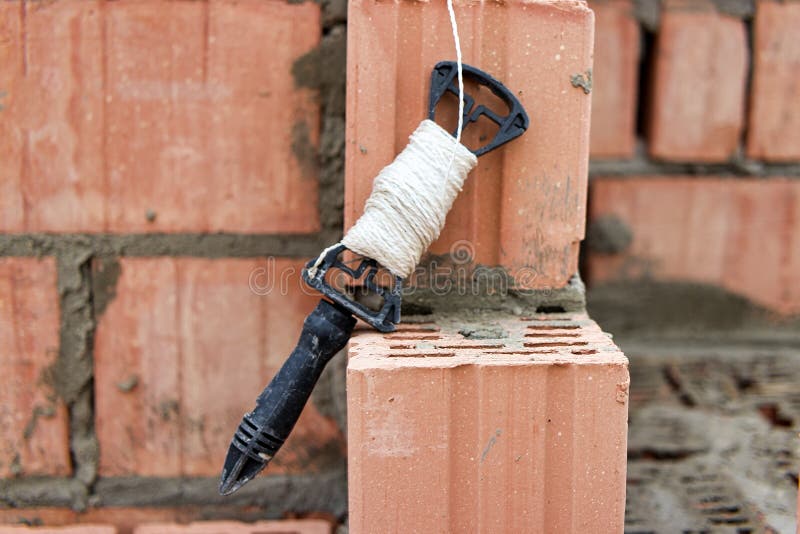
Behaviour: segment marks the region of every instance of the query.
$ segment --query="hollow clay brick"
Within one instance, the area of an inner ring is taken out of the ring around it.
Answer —
[[[577,270],[578,246],[584,234],[585,201],[591,96],[574,84],[583,79],[586,88],[592,67],[593,15],[584,2],[568,0],[486,2],[455,1],[464,62],[479,68],[499,79],[518,97],[530,117],[531,126],[523,136],[481,158],[454,205],[440,238],[430,248],[432,256],[465,251],[475,264],[502,266],[514,276],[522,288],[561,288]],[[345,227],[350,227],[362,212],[376,174],[404,148],[411,133],[427,114],[431,70],[438,61],[455,59],[455,51],[445,2],[352,0],[349,5],[348,27]],[[476,141],[469,129],[464,133],[467,146]]]
[[[53,366],[58,358],[60,320],[55,261],[52,257],[43,259],[25,258],[0,258],[0,367],[0,478],[41,475],[66,476],[71,473],[67,415],[63,402],[59,400],[53,386]]]
[[[709,0],[669,0],[662,11],[660,29],[657,39],[654,73],[654,87],[649,114],[649,152],[654,158],[672,161],[725,162],[737,153],[743,125],[749,56],[745,26],[742,20],[718,13]]]
[[[586,314],[545,314],[528,317],[483,313],[475,326],[464,314],[440,318],[429,324],[407,324],[395,334],[384,335],[370,330],[358,331],[351,341],[347,380],[348,404],[349,524],[353,534],[373,532],[485,532],[497,533],[554,532],[622,532],[624,517],[629,374],[625,356]],[[470,340],[460,333],[471,329],[481,335]]]
[[[0,2],[0,150],[0,232],[245,232],[300,233],[319,229],[315,156],[319,125],[319,107],[311,90],[296,87],[291,73],[294,62],[319,43],[319,5],[313,2],[105,2],[94,0],[58,0],[50,3],[9,0]]]
[[[800,68],[800,41],[797,37],[797,29],[800,24],[800,3],[767,1],[762,0],[757,3],[754,37],[754,57],[748,133],[748,156],[778,162],[800,160]]]
[[[96,429],[100,446],[99,472],[103,476],[218,476],[230,440],[244,412],[251,409],[257,396],[294,347],[305,317],[313,308],[319,297],[304,294],[300,284],[301,260],[165,258],[121,258],[114,297],[98,320],[95,348]],[[313,470],[325,462],[338,461],[343,453],[343,438],[336,422],[322,415],[310,401],[282,451],[270,465],[270,474]]]
[[[640,44],[639,26],[633,14],[633,2],[629,0],[593,0],[588,4],[594,12],[596,22],[594,64],[592,80],[592,102],[590,156],[595,159],[625,159],[633,156],[636,142],[636,122]]]
[[[779,178],[755,179],[680,177],[647,177],[608,178],[599,177],[592,184],[591,211],[593,220],[611,216],[616,217],[632,231],[633,239],[627,250],[614,254],[588,253],[588,281],[594,285],[606,282],[644,279],[662,281],[685,281],[719,286],[780,314],[800,314],[800,290],[796,281],[800,264],[800,181]]]

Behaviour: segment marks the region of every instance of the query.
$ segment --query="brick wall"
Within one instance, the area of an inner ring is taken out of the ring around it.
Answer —
[[[328,372],[283,450],[266,475],[232,498],[221,499],[215,490],[229,438],[258,393],[291,350],[303,320],[317,300],[300,290],[300,266],[341,233],[344,109],[344,79],[324,74],[345,69],[344,2],[220,1],[205,2],[66,0],[43,2],[5,0],[0,7],[0,524],[105,524],[124,532],[164,532],[166,523],[214,519],[262,520],[268,518],[315,517],[307,522],[256,525],[259,532],[329,532],[346,512],[343,376]],[[180,532],[252,531],[243,525],[197,523]],[[149,530],[139,525],[154,521],[162,523]]]
[[[800,42],[793,31],[800,19],[800,3],[765,0],[750,2],[596,0],[588,3],[596,11],[597,39],[594,72],[595,87],[591,152],[588,238],[583,273],[590,288],[589,298],[622,300],[625,291],[633,298],[658,286],[666,296],[677,283],[707,297],[737,302],[760,315],[783,318],[800,314],[800,294],[796,289],[800,263],[800,75]]]

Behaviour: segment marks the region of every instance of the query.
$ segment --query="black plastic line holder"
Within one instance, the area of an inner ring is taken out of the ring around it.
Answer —
[[[487,88],[507,106],[509,112],[505,115],[500,115],[483,105],[475,106],[475,98],[465,91],[463,96],[464,106],[462,131],[466,130],[469,124],[477,122],[483,115],[499,126],[498,132],[488,143],[472,151],[476,156],[480,156],[520,136],[529,127],[529,119],[523,107],[516,97],[500,82],[488,74],[474,67],[462,63],[462,74],[464,79],[473,81]],[[444,94],[449,92],[459,97],[457,63],[452,61],[443,61],[436,64],[432,72],[429,99],[429,111],[428,118],[435,121],[435,109]],[[456,136],[455,130],[451,135]]]
[[[313,267],[317,260],[313,259],[307,263],[302,272],[303,279],[310,286],[338,305],[382,332],[393,332],[400,321],[403,279],[395,275],[393,287],[385,287],[380,285],[374,280],[381,265],[375,260],[370,258],[362,258],[355,270],[339,259],[340,255],[347,250],[346,246],[340,244],[327,252],[318,266]],[[331,286],[326,279],[326,273],[332,268],[340,270],[349,276],[355,281],[363,278],[363,287],[379,296],[384,300],[380,310],[375,311],[357,302]]]

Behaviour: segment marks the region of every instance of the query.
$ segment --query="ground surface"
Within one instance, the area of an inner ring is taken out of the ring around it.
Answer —
[[[798,474],[800,461],[800,332],[788,329],[717,333],[707,336],[668,334],[617,334],[616,340],[630,358],[631,392],[626,533],[681,532],[701,533],[795,532]]]

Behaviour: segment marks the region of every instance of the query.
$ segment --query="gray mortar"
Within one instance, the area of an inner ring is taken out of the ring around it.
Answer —
[[[96,482],[94,503],[98,506],[145,506],[168,507],[197,505],[202,506],[259,506],[259,517],[276,518],[291,514],[303,514],[313,512],[327,512],[341,519],[345,516],[347,503],[347,478],[344,464],[318,473],[286,476],[278,475],[257,477],[231,496],[223,497],[218,494],[219,478],[101,478]]]
[[[321,0],[322,12],[322,21],[323,29],[327,30],[336,25],[345,24],[347,17],[347,0]]]
[[[694,9],[705,10],[712,6],[720,13],[745,20],[751,20],[755,14],[755,4],[754,0],[711,0],[710,3],[698,2]],[[634,0],[634,16],[646,30],[653,33],[657,32],[660,26],[660,19],[662,7],[660,0]],[[690,7],[682,7],[682,9],[693,9]]]
[[[87,487],[78,480],[73,478],[23,478],[19,479],[0,479],[0,507],[7,508],[18,508],[38,506],[51,506],[66,507],[78,510],[84,509],[88,499]]]
[[[662,282],[642,279],[631,281],[606,283],[590,288],[587,297],[589,314],[605,329],[616,334],[631,335],[663,335],[673,332],[683,336],[697,336],[708,337],[711,332],[723,332],[727,336],[748,331],[784,329],[797,332],[800,327],[800,319],[782,319],[742,297],[715,286],[701,284]]]
[[[341,464],[337,467],[315,474],[262,476],[253,480],[232,496],[223,497],[218,494],[219,478],[101,478],[95,483],[93,496],[89,499],[86,486],[76,479],[51,478],[41,479],[0,480],[0,507],[23,508],[42,506],[61,506],[83,511],[88,500],[93,507],[162,507],[201,506],[210,510],[203,518],[208,519],[229,516],[231,507],[258,507],[258,513],[252,519],[275,518],[319,512],[329,513],[340,519],[346,515],[347,497],[346,468]]]
[[[594,219],[589,222],[586,236],[586,244],[589,250],[603,254],[616,254],[623,253],[630,245],[633,239],[633,233],[630,227],[621,219],[615,215],[604,215]]]
[[[268,256],[285,257],[311,257],[317,255],[321,249],[330,244],[331,236],[323,232],[317,235],[263,235],[213,234],[144,234],[124,235],[102,234],[30,234],[0,235],[0,256],[42,256],[70,254],[77,249],[83,250],[95,256],[132,256],[137,257],[179,256],[213,258],[247,258]]]
[[[92,262],[91,283],[92,287],[93,305],[95,319],[101,318],[108,305],[116,297],[116,286],[121,270],[120,263],[116,257],[95,257]]]
[[[773,176],[795,178],[800,177],[800,164],[796,163],[775,164],[748,159],[740,153],[733,157],[727,163],[709,164],[686,162],[668,162],[656,161],[649,159],[645,143],[640,139],[637,143],[634,156],[630,159],[618,160],[591,160],[589,166],[590,177],[597,176],[632,176],[653,175],[657,176],[672,175],[696,175],[700,176],[711,175],[715,177],[764,177]]]
[[[403,297],[403,314],[431,314],[454,311],[481,310],[504,311],[518,315],[534,312],[542,307],[550,309],[560,308],[567,312],[577,312],[585,310],[585,288],[578,274],[570,278],[565,287],[557,289],[523,290],[510,287],[494,294],[488,294],[471,285],[462,291],[453,291],[446,294],[431,289],[411,288]]]
[[[294,155],[300,164],[304,178],[308,176],[315,176],[319,166],[318,155],[317,151],[311,141],[309,124],[304,121],[299,121],[292,126],[291,137],[291,148]]]
[[[577,88],[581,88],[586,95],[590,94],[592,90],[592,69],[588,69],[585,73],[578,73],[574,74],[570,77],[570,81],[573,87]]]
[[[320,167],[319,180],[319,212],[322,229],[336,236],[331,242],[337,241],[341,234],[344,184],[344,136],[346,49],[346,27],[342,24],[337,24],[326,28],[326,32],[318,47],[296,60],[292,68],[292,74],[297,87],[313,89],[317,92],[322,111],[322,125],[318,158]],[[322,5],[328,9],[323,15],[323,19],[329,22],[342,19],[342,10],[347,11],[339,2],[327,2]]]
[[[755,13],[755,0],[712,0],[718,12],[730,16],[747,20],[752,19]]]
[[[634,7],[634,16],[649,32],[655,32],[658,30],[660,23],[660,0],[635,0]]]
[[[86,506],[85,496],[88,486],[95,480],[98,455],[98,446],[94,431],[92,378],[93,372],[92,345],[95,325],[92,304],[90,270],[91,248],[79,245],[71,248],[59,250],[56,257],[61,316],[59,357],[48,371],[47,375],[59,397],[66,403],[70,424],[70,445],[75,481],[84,485],[83,493],[77,493],[72,505],[75,509]],[[52,491],[61,492],[59,488],[53,487]]]

